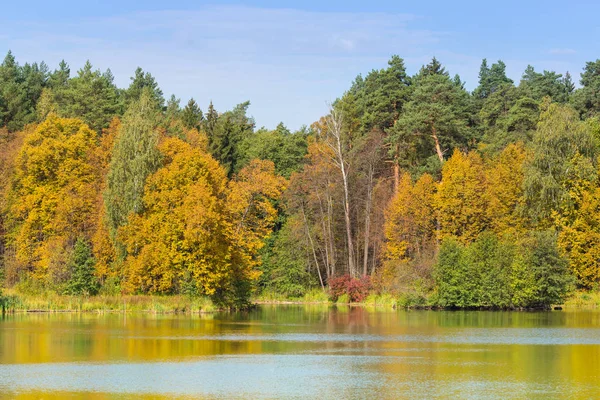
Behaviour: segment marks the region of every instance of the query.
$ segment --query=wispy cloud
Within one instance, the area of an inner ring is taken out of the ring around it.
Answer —
[[[548,51],[548,54],[555,55],[573,55],[577,53],[576,50],[569,48],[553,48]]]
[[[194,96],[203,106],[212,99],[220,110],[247,99],[252,101],[251,111],[259,124],[273,126],[281,119],[293,128],[310,123],[326,111],[326,103],[343,93],[357,73],[384,66],[391,53],[406,57],[408,66],[413,72],[438,49],[451,34],[423,28],[420,17],[408,14],[359,12],[355,13],[302,11],[293,9],[275,9],[238,6],[205,6],[193,11],[176,10],[143,12],[74,21],[69,23],[47,23],[36,21],[20,21],[30,25],[28,29],[5,26],[0,33],[0,47],[12,48],[19,60],[32,61],[44,59],[51,67],[63,58],[70,62],[74,71],[89,58],[96,67],[111,68],[119,85],[126,86],[135,67],[141,66],[155,76],[165,93],[173,93],[184,99]],[[458,57],[456,62],[466,69]]]

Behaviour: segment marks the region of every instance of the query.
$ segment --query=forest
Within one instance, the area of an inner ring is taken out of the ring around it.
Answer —
[[[600,141],[600,60],[585,63],[577,85],[570,72],[538,71],[529,65],[517,83],[507,77],[503,61],[481,63],[478,86],[471,92],[435,58],[410,75],[401,57],[392,55],[386,67],[356,77],[321,118],[293,133],[282,123],[273,130],[257,128],[245,102],[225,111],[164,95],[152,74],[138,67],[126,88],[116,87],[111,71],[96,70],[89,61],[75,73],[64,60],[53,70],[43,62],[20,64],[9,50],[0,67],[0,285],[22,292],[90,296],[132,294],[207,296],[223,307],[245,307],[255,295],[270,294],[296,299],[318,290],[335,301],[359,302],[374,294],[398,299],[399,304],[456,308],[533,308],[560,304],[576,290],[593,291],[600,288],[600,179],[598,172]]]

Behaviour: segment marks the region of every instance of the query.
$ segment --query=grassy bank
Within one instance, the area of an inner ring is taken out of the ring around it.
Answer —
[[[360,305],[370,307],[394,308],[401,307],[422,307],[428,305],[427,299],[410,295],[394,296],[390,294],[370,294],[364,301],[357,303],[352,303],[347,295],[342,295],[335,301],[331,301],[327,292],[320,289],[314,289],[299,297],[292,297],[272,292],[263,292],[253,298],[252,301],[257,304],[317,304]]]
[[[269,292],[264,292],[254,298],[253,302],[259,304],[317,304],[357,305],[372,308],[388,309],[401,308],[436,308],[430,298],[411,294],[407,294],[395,296],[391,294],[371,294],[363,301],[359,303],[351,303],[347,295],[340,296],[335,302],[331,301],[327,293],[319,289],[315,289],[301,297],[291,297],[280,294]],[[577,291],[561,306],[565,309],[600,309],[600,291]]]
[[[571,309],[575,308],[596,309],[600,309],[600,291],[578,291],[570,298],[565,302],[564,307]]]
[[[162,313],[184,313],[213,312],[219,310],[210,299],[203,297],[195,298],[179,295],[163,296],[141,295],[120,295],[112,296],[104,295],[85,297],[58,295],[54,293],[36,294],[19,293],[13,289],[4,289],[0,298],[0,308],[8,312],[139,312]],[[254,297],[251,302],[258,304],[323,304],[354,305],[380,309],[409,308],[426,308],[431,306],[429,299],[423,297],[407,296],[394,296],[390,294],[371,294],[361,303],[351,303],[347,296],[342,296],[335,302],[330,301],[328,294],[320,289],[315,289],[300,297],[288,297],[280,294],[266,292]],[[600,309],[600,291],[590,292],[578,291],[562,305],[566,309]]]
[[[2,303],[7,312],[125,312],[179,313],[194,312],[212,312],[218,310],[210,299],[202,297],[194,298],[179,295],[165,296],[137,295],[125,296],[118,295],[114,296],[102,295],[85,297],[60,295],[53,293],[36,294],[36,295],[20,293],[10,289],[3,289]]]

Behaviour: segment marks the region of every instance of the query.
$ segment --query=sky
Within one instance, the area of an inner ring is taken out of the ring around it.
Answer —
[[[459,74],[470,91],[477,86],[479,67],[483,58],[491,62],[501,59],[507,64],[507,75],[517,82],[528,63],[538,70],[570,71],[577,80],[586,61],[599,59],[600,2],[596,1],[446,1],[323,1],[171,1],[46,1],[30,0],[26,2],[8,2],[0,6],[0,55],[11,50],[19,63],[45,61],[53,71],[63,58],[75,73],[87,60],[103,71],[110,67],[118,87],[127,87],[136,67],[140,66],[155,77],[167,98],[174,94],[184,104],[193,96],[204,111],[212,100],[218,111],[225,111],[246,100],[252,102],[249,111],[259,127],[274,128],[280,121],[293,130],[310,124],[326,113],[328,104],[344,93],[358,74],[365,75],[373,69],[385,68],[390,57],[396,54],[404,59],[409,74],[414,74],[435,55],[452,75]]]

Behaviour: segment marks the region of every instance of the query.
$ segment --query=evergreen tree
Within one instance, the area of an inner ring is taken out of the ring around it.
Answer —
[[[171,96],[167,102],[166,108],[165,111],[165,116],[169,119],[174,119],[178,118],[180,113],[181,113],[180,102],[181,100],[176,97],[175,95],[171,95]]]
[[[414,79],[414,90],[411,100],[404,106],[404,111],[390,132],[389,140],[391,147],[397,147],[403,156],[399,158],[408,161],[409,166],[421,163],[430,156],[435,155],[441,164],[448,152],[457,147],[467,147],[469,142],[473,139],[474,132],[471,128],[470,113],[470,103],[468,93],[459,87],[452,81],[435,58],[432,63],[422,69],[420,75]]]
[[[98,132],[107,127],[114,116],[120,112],[121,108],[120,100],[118,96],[118,91],[113,81],[113,76],[109,69],[103,73],[98,70],[93,71],[91,63],[87,61],[83,68],[79,70],[77,76],[69,80],[67,86],[55,86],[52,93],[55,95],[55,101],[58,105],[59,116],[72,117],[79,118],[85,122],[92,128]]]
[[[139,100],[145,88],[147,88],[151,94],[153,104],[161,110],[164,105],[164,100],[163,93],[155,79],[149,72],[144,72],[139,66],[135,71],[134,76],[130,78],[131,80],[130,86],[124,92],[125,105],[128,107],[132,102]]]
[[[422,67],[419,73],[419,76],[422,77],[430,75],[442,75],[449,76],[449,74],[442,65],[436,58],[437,57],[433,57],[432,61],[428,64]]]
[[[564,76],[563,81],[564,89],[566,93],[566,95],[570,97],[575,91],[575,84],[572,80],[572,78],[569,72],[567,71]]]
[[[71,272],[71,277],[66,286],[65,290],[65,294],[74,295],[82,295],[87,296],[97,294],[99,289],[99,283],[95,275],[95,260],[93,256],[91,246],[83,239],[79,237],[74,246],[69,265],[69,269]]]
[[[241,155],[239,145],[254,132],[254,120],[246,115],[250,102],[245,102],[238,105],[232,110],[220,115],[215,126],[212,136],[209,136],[211,153],[223,166],[227,172],[228,176],[231,176]]]
[[[562,75],[552,71],[543,71],[543,73],[536,72],[532,66],[528,65],[522,77],[519,87],[525,95],[534,99],[540,101],[545,97],[550,97],[554,102],[564,103],[568,101],[568,97],[565,88]]]
[[[212,100],[208,107],[206,118],[203,125],[205,131],[209,140],[209,144],[213,142],[215,134],[215,129],[218,119],[219,115],[215,109],[213,105]]]
[[[573,103],[576,108],[582,117],[593,117],[600,114],[600,59],[593,62],[587,62],[583,72],[581,74],[581,78],[580,82],[583,87],[575,92],[573,96]]]
[[[70,78],[70,68],[64,59],[59,64],[59,68],[50,74],[48,81],[48,86],[55,90],[66,87]]]
[[[42,93],[43,88],[46,86],[48,77],[48,67],[43,63],[26,64],[22,67],[17,63],[13,54],[9,51],[0,67],[0,126],[5,126],[11,131],[15,131],[36,120],[36,104]]]
[[[183,110],[182,115],[182,120],[185,127],[189,129],[194,128],[198,130],[203,120],[203,115],[201,109],[193,98],[191,98],[186,105]]]
[[[303,130],[293,133],[291,133],[281,122],[274,131],[269,131],[263,128],[245,138],[239,146],[239,156],[236,162],[235,171],[238,171],[255,159],[269,160],[274,163],[276,172],[280,175],[289,178],[292,173],[300,169],[307,151],[307,133]]]
[[[483,59],[480,69],[479,78],[479,85],[473,92],[474,97],[481,99],[485,99],[497,91],[498,91],[501,86],[506,85],[512,85],[513,81],[506,76],[506,65],[500,60],[489,68],[487,64],[487,60]]]

